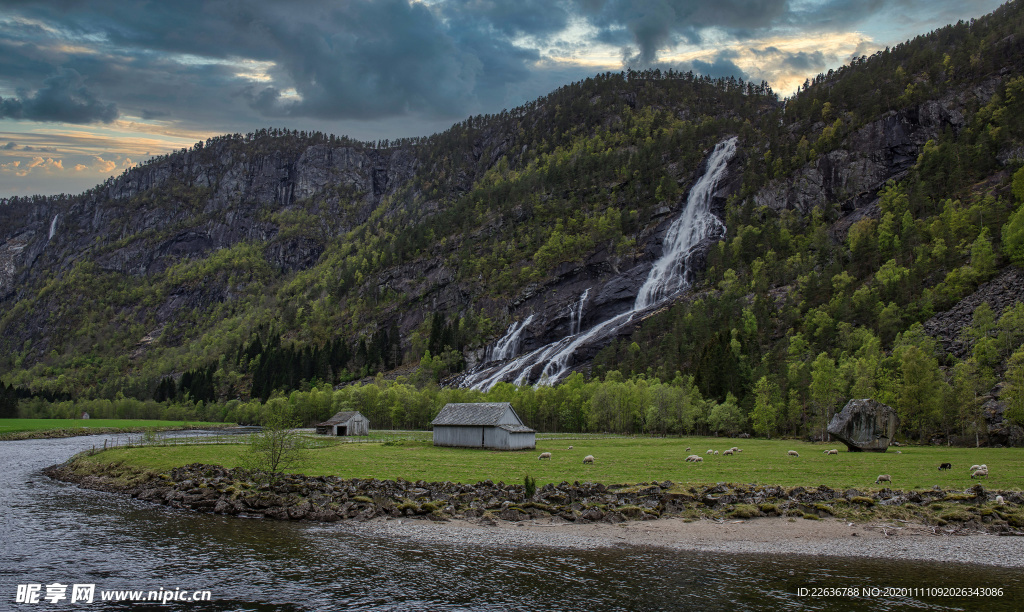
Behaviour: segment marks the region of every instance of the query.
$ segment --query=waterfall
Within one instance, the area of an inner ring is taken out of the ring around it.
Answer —
[[[589,287],[582,294],[578,302],[569,305],[570,325],[570,335],[577,335],[580,331],[584,305],[589,293]]]
[[[693,279],[690,263],[694,251],[705,238],[716,237],[724,234],[725,226],[710,210],[713,193],[735,151],[737,138],[733,137],[717,145],[708,162],[706,171],[691,189],[687,203],[682,213],[670,226],[663,247],[663,254],[652,268],[636,299],[634,310],[642,310],[689,288]]]
[[[488,353],[486,361],[499,361],[512,358],[518,355],[520,334],[531,322],[534,317],[533,313],[525,319],[521,321],[512,323],[504,336],[496,342],[494,346]]]
[[[55,234],[59,215],[55,215],[51,222],[49,232],[48,241],[52,239]]]
[[[718,144],[708,159],[706,170],[692,187],[682,213],[670,226],[664,243],[662,256],[654,263],[645,282],[640,288],[632,309],[598,324],[583,333],[579,330],[583,306],[589,290],[582,295],[578,304],[570,305],[570,335],[519,357],[497,368],[471,373],[463,381],[463,386],[487,391],[496,383],[511,377],[516,384],[528,384],[536,368],[543,364],[539,382],[555,383],[570,370],[572,357],[579,348],[616,332],[634,319],[635,315],[678,295],[692,285],[693,273],[690,265],[693,254],[704,239],[722,236],[726,227],[710,210],[712,197],[736,150],[737,138],[733,137]],[[503,341],[513,333],[511,326]]]

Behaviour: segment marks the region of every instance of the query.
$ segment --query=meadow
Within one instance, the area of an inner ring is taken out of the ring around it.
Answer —
[[[304,465],[292,471],[312,476],[330,475],[345,478],[375,478],[474,483],[484,481],[522,483],[525,475],[533,477],[539,485],[569,481],[627,484],[669,480],[677,484],[700,485],[723,483],[868,489],[929,489],[936,485],[944,489],[964,489],[980,481],[970,479],[970,465],[987,463],[990,475],[981,481],[989,489],[1024,490],[1024,448],[1000,448],[903,447],[883,453],[849,453],[842,444],[817,444],[788,440],[708,438],[658,438],[590,437],[582,439],[538,439],[535,451],[504,451],[435,447],[428,442],[413,439],[358,443],[337,443],[305,451]],[[201,445],[149,446],[110,449],[86,459],[101,463],[119,462],[160,471],[192,463],[216,464],[231,468],[241,465],[247,446],[243,444],[207,444]],[[705,454],[708,449],[723,451],[735,445],[744,450],[732,456]],[[879,474],[890,474],[892,484],[874,484]],[[698,454],[705,460],[697,464],[683,461],[690,454]],[[591,466],[581,463],[586,454],[597,459]],[[551,452],[551,460],[538,460],[539,453]],[[939,471],[939,464],[950,462],[953,469]],[[828,448],[838,448],[839,455],[823,454]],[[799,451],[800,457],[787,456],[788,450]]]

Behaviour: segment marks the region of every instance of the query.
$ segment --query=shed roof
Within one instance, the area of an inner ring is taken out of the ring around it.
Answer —
[[[522,427],[522,421],[508,402],[496,403],[450,403],[445,405],[436,418],[432,421],[431,425],[470,426],[497,426],[507,410],[511,410]]]
[[[326,421],[317,424],[317,426],[329,426],[338,425],[346,423],[357,415],[362,416],[358,411],[342,411],[337,413],[332,417]]]
[[[504,430],[510,433],[536,433],[536,431],[524,425],[512,425],[505,424],[497,426]]]

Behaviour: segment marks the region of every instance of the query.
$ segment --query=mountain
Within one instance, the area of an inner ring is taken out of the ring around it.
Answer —
[[[844,398],[870,395],[897,405],[917,436],[966,436],[987,406],[988,433],[1007,443],[1017,439],[1018,388],[1024,387],[1024,311],[1018,267],[1024,263],[1024,76],[1024,7],[1012,1],[985,18],[954,24],[809,80],[793,97],[781,101],[767,85],[658,70],[599,75],[502,114],[473,117],[432,137],[370,143],[316,133],[271,129],[219,137],[152,160],[77,196],[13,198],[0,203],[0,373],[19,393],[52,399],[85,397],[220,401],[351,381],[380,372],[404,373],[420,387],[432,382],[489,388],[500,380],[531,383],[559,381],[575,370],[595,379],[691,380],[703,397],[733,405],[748,430],[814,435]],[[622,427],[668,431],[669,423],[649,424],[644,412]],[[645,287],[659,286],[658,299],[636,298]]]

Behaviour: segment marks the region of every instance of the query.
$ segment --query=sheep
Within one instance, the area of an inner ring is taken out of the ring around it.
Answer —
[[[714,453],[714,455],[717,455],[715,456],[719,455],[719,451],[715,450]]]
[[[694,455],[690,454],[686,459],[687,462],[702,462],[703,458],[698,455]]]
[[[939,467],[938,468],[939,471],[943,470],[947,470],[951,469],[951,463],[946,462],[948,463],[941,463]]]
[[[711,455],[715,453],[716,452],[712,449],[709,449],[706,453],[707,455]]]
[[[897,454],[902,454],[902,451],[897,450],[896,453]]]
[[[551,456],[552,457],[550,452],[542,452],[538,458],[540,460],[547,459],[551,459]]]
[[[981,469],[974,471],[971,476],[972,479],[976,477],[987,477],[988,473],[987,469]]]
[[[568,446],[567,450],[572,450],[573,448],[573,446],[571,445],[569,446]]]
[[[793,450],[789,450],[787,453],[789,457],[790,456],[799,457],[799,453],[797,451]]]
[[[583,464],[592,464],[596,461],[595,460],[594,456],[590,455],[587,455],[583,460]]]
[[[690,453],[691,449],[690,447],[686,447],[685,451]]]
[[[699,456],[695,456],[694,462],[703,462],[703,457]]]
[[[968,471],[973,472],[979,469],[981,469],[981,466],[977,464],[975,464],[970,467]]]
[[[885,481],[891,483],[891,476],[887,474],[883,474],[878,476],[875,484],[879,484],[881,481]]]
[[[994,502],[1000,505],[1005,505],[1005,501],[1002,495],[996,495]]]
[[[736,448],[735,446],[728,450],[734,451],[732,452],[737,452],[739,450],[737,446]]]
[[[736,451],[737,453],[742,452],[743,449],[737,448]]]
[[[838,455],[839,451],[836,449],[830,449],[826,451],[825,450],[825,454],[830,455]]]
[[[733,455],[734,453],[735,452],[731,449],[728,449],[722,452],[723,455]]]

